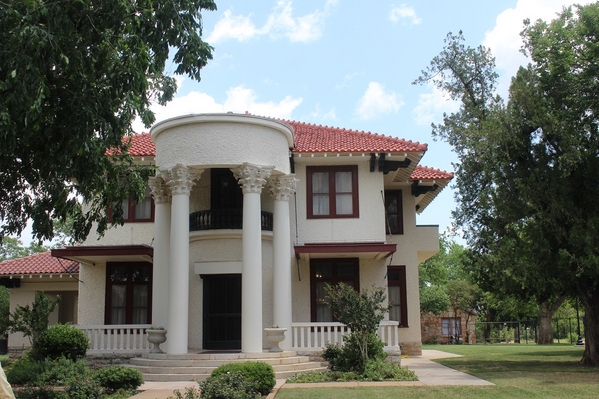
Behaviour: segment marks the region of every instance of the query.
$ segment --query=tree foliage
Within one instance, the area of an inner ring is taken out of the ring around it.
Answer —
[[[174,72],[200,80],[200,70],[212,56],[212,47],[202,41],[201,10],[216,10],[213,0],[128,0],[36,1],[5,1],[0,8],[0,38],[3,48],[0,52],[0,190],[0,237],[11,234],[20,235],[30,217],[33,221],[33,235],[40,240],[53,238],[53,222],[73,216],[76,241],[86,238],[94,221],[100,234],[108,227],[106,209],[113,207],[113,223],[122,223],[123,215],[118,204],[130,196],[139,201],[144,196],[146,179],[153,173],[152,168],[136,165],[127,151],[128,143],[123,137],[132,133],[131,123],[138,115],[147,127],[155,120],[149,108],[151,100],[163,104],[171,100],[176,90],[175,78],[164,74],[171,49]],[[80,207],[80,200],[86,201],[85,210]]]
[[[599,250],[595,244],[599,239],[599,208],[595,205],[599,192],[599,80],[599,51],[599,3],[565,9],[552,23],[526,21],[523,33],[524,47],[532,62],[519,70],[512,80],[507,103],[494,93],[496,77],[493,58],[487,49],[465,47],[462,35],[448,35],[445,48],[416,82],[431,82],[463,104],[458,112],[445,116],[442,124],[433,126],[433,134],[448,141],[454,148],[459,158],[456,177],[458,207],[454,215],[457,223],[464,229],[469,245],[479,257],[476,262],[480,276],[486,276],[502,289],[536,298],[538,303],[555,304],[564,293],[580,297],[585,309],[586,345],[582,363],[599,365]]]
[[[12,237],[4,237],[0,246],[0,262],[7,260],[20,258],[36,253],[44,252],[48,250],[48,247],[39,244],[32,241],[29,246],[25,247],[20,239]]]
[[[48,296],[40,292],[36,292],[32,305],[17,306],[11,315],[10,332],[20,332],[26,337],[28,337],[35,352],[35,344],[38,337],[48,329],[49,315],[53,312],[60,301],[59,295],[55,300],[51,300]]]
[[[423,312],[430,312],[437,315],[448,311],[450,307],[449,297],[447,291],[447,285],[449,281],[459,279],[463,280],[467,278],[463,270],[464,252],[464,248],[444,235],[439,236],[439,251],[432,257],[419,265],[420,310]]]
[[[347,339],[353,342],[358,349],[361,363],[359,368],[362,372],[369,358],[369,344],[371,347],[372,336],[376,334],[380,323],[389,310],[389,306],[382,305],[386,300],[385,289],[374,287],[372,290],[364,289],[360,292],[356,292],[353,288],[345,284],[341,283],[334,286],[327,285],[326,289],[332,311],[339,321],[347,326],[351,331],[350,335]]]

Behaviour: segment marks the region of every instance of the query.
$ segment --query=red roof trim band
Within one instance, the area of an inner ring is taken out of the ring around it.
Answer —
[[[296,256],[299,260],[300,254],[320,254],[343,253],[372,253],[387,252],[386,257],[396,252],[397,246],[396,244],[375,243],[369,243],[358,242],[354,243],[307,243],[303,245],[295,245],[294,248]]]
[[[145,245],[128,245],[124,246],[77,246],[58,249],[53,249],[51,252],[54,257],[69,259],[69,257],[92,256],[132,256],[143,255],[153,257],[153,247]]]

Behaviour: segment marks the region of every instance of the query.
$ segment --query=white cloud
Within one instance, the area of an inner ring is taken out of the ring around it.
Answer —
[[[223,104],[225,112],[230,112],[242,113],[247,111],[252,114],[269,117],[286,118],[290,118],[293,110],[299,106],[303,100],[302,98],[294,98],[288,95],[282,100],[277,103],[272,101],[266,102],[257,102],[258,97],[254,91],[242,85],[227,90],[227,98]]]
[[[354,73],[344,75],[343,82],[335,86],[335,89],[341,89],[349,86],[349,83],[358,75],[355,71]]]
[[[358,106],[356,111],[360,119],[372,119],[380,115],[397,112],[404,104],[400,97],[396,93],[387,91],[385,89],[380,83],[374,82],[370,82],[368,87],[365,93],[359,101]]]
[[[226,112],[245,113],[246,111],[252,114],[263,116],[290,119],[292,113],[301,103],[304,99],[287,96],[279,102],[267,101],[269,102],[259,102],[257,94],[252,90],[242,85],[228,89],[226,100],[221,104],[208,94],[199,92],[191,92],[184,96],[178,97],[174,99],[165,106],[161,106],[155,103],[151,107],[156,117],[156,122],[183,115],[205,113],[222,113]],[[143,124],[138,118],[133,125],[134,131],[139,132],[147,131]]]
[[[496,58],[496,65],[501,74],[501,78],[499,82],[499,91],[502,96],[506,95],[509,85],[511,77],[516,73],[520,65],[526,65],[529,61],[520,51],[523,44],[520,33],[523,29],[523,20],[527,18],[534,22],[538,19],[542,19],[548,21],[555,19],[557,13],[561,11],[564,6],[569,6],[577,2],[573,0],[518,0],[515,8],[508,8],[497,16],[494,28],[486,33],[482,44],[486,47],[490,48],[492,53]],[[589,3],[588,1],[582,1],[583,5]]]
[[[251,21],[251,14],[247,16],[237,15],[233,15],[231,10],[226,10],[206,40],[209,44],[229,39],[236,39],[240,41],[247,40],[256,36],[267,35],[276,38],[282,36],[286,37],[293,42],[308,42],[316,40],[321,36],[325,20],[328,15],[331,8],[337,4],[337,0],[326,0],[323,12],[318,9],[312,13],[301,16],[293,16],[292,0],[279,0],[271,13],[268,17],[265,25],[259,28]]]
[[[400,7],[393,6],[389,15],[389,19],[393,22],[397,22],[401,19],[408,20],[414,25],[420,24],[422,22],[421,18],[417,16],[416,12],[413,7],[408,6],[405,4],[398,6]]]
[[[442,121],[442,116],[444,112],[449,114],[458,111],[460,106],[460,102],[452,100],[441,91],[431,84],[427,84],[430,91],[429,93],[421,94],[419,96],[418,104],[412,111],[415,123],[421,126],[428,126],[432,123],[438,123]]]
[[[215,43],[229,39],[236,39],[240,41],[244,41],[249,39],[260,33],[260,30],[250,21],[251,15],[246,17],[240,15],[236,16],[232,15],[231,9],[227,9],[224,13],[215,26],[214,29],[206,39],[207,43]]]

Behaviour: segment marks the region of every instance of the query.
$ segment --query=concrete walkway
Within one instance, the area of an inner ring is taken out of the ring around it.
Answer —
[[[302,384],[286,384],[284,380],[278,380],[273,392],[267,398],[274,399],[277,389],[296,389],[322,387],[377,386],[417,386],[450,385],[470,385],[481,386],[494,384],[473,376],[436,363],[431,360],[452,357],[460,357],[462,356],[436,350],[423,350],[423,355],[407,358],[402,358],[402,366],[414,371],[419,378],[418,382],[357,382]],[[133,397],[135,399],[165,399],[173,395],[173,391],[178,389],[182,392],[188,387],[198,388],[197,382],[190,381],[186,382],[146,382],[139,389],[143,392]]]
[[[487,381],[439,364],[432,361],[431,359],[437,359],[455,357],[461,357],[463,356],[436,350],[423,350],[422,356],[418,356],[407,358],[402,358],[401,365],[413,371],[417,374],[419,381],[427,385],[496,385]]]

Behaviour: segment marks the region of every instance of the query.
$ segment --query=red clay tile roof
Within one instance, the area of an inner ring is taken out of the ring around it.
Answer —
[[[79,263],[68,260],[52,257],[50,251],[46,252],[35,254],[21,258],[0,262],[0,275],[42,274],[60,274],[79,273]]]
[[[123,143],[127,143],[131,142],[131,145],[129,149],[129,154],[133,156],[138,156],[142,157],[147,156],[156,156],[156,148],[154,142],[152,141],[149,133],[142,133],[140,134],[135,134],[131,136],[127,136],[123,137]],[[107,155],[111,155],[114,154],[115,149],[108,149],[106,152]]]
[[[418,165],[415,169],[410,176],[410,179],[415,180],[446,180],[453,179],[454,174],[450,172],[443,171],[439,169],[423,166]]]
[[[295,144],[294,152],[303,153],[344,152],[423,152],[427,150],[427,144],[366,132],[311,124],[286,120],[280,120],[294,128]],[[135,156],[154,156],[156,149],[148,133],[132,135],[132,145],[129,152]]]
[[[128,140],[129,138],[132,140],[131,145],[129,149],[129,154],[133,156],[156,156],[156,149],[155,145],[152,140],[149,133],[143,133],[141,134],[136,134],[132,136],[125,137],[124,140]]]
[[[423,144],[393,137],[366,132],[311,124],[287,120],[280,120],[290,125],[294,129],[295,143],[294,152],[303,153],[336,152],[423,152],[427,150],[427,144]]]

